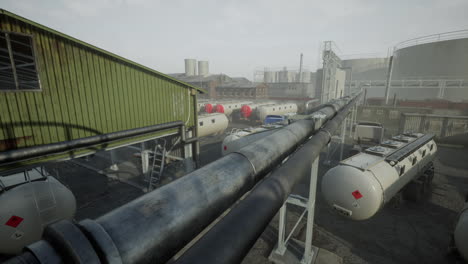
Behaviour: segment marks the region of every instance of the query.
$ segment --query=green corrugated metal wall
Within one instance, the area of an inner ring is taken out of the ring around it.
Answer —
[[[99,51],[6,15],[0,14],[0,30],[24,33],[34,36],[36,59],[42,91],[0,92],[0,140],[28,137],[18,142],[17,148],[57,142],[100,134],[180,120],[186,122],[188,128],[194,126],[196,118],[195,105],[195,95],[191,93],[192,87],[164,77]]]

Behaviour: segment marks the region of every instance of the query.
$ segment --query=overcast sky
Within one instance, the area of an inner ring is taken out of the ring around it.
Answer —
[[[184,57],[210,61],[210,72],[252,78],[254,69],[265,67],[299,66],[299,53],[304,53],[304,66],[312,70],[317,67],[320,43],[326,40],[334,40],[343,54],[365,54],[372,53],[387,54],[388,48],[401,41],[420,36],[468,28],[468,0],[325,0],[321,1],[305,0],[298,1],[254,0],[169,0],[165,1],[155,0],[0,0],[0,7],[97,46],[165,73],[184,72]]]

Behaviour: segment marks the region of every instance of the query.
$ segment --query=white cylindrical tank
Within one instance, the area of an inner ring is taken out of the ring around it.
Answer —
[[[426,136],[421,136],[417,139],[404,136],[398,138],[403,140],[409,138],[410,142],[406,142],[397,149],[390,147],[377,146],[368,149],[343,161],[337,166],[329,170],[324,176],[322,180],[322,192],[328,204],[342,214],[354,220],[364,220],[369,218],[376,214],[383,206],[387,202],[406,185],[426,170],[429,163],[434,159],[437,148],[435,143],[431,138],[428,142]],[[387,157],[393,157],[401,153],[404,154],[399,161],[388,161]],[[418,142],[422,143],[418,146],[414,146]]]
[[[221,151],[223,156],[228,154],[239,150],[244,147],[273,133],[282,126],[273,125],[268,127],[264,126],[260,127],[248,128],[236,131],[226,137],[223,141],[221,147]]]
[[[286,70],[282,70],[284,71],[280,71],[276,74],[278,74],[278,82],[281,83],[287,83],[288,81],[288,71]]]
[[[265,103],[260,103],[244,104],[241,108],[240,110],[241,118],[248,119],[250,119],[254,114],[258,107],[268,105],[274,104],[271,102],[263,102]]]
[[[188,76],[195,76],[197,71],[196,70],[196,63],[197,63],[195,59],[185,59],[185,75]]]
[[[215,112],[219,113],[223,113],[227,116],[230,116],[234,110],[242,109],[241,108],[242,106],[247,104],[251,104],[253,102],[247,101],[234,101],[232,102],[228,102],[218,103],[215,108]]]
[[[214,114],[199,115],[198,118],[198,122],[197,126],[198,130],[198,137],[201,137],[211,135],[220,134],[224,132],[227,128],[228,126],[228,119],[225,114],[219,113],[212,113]]]
[[[311,81],[311,72],[309,71],[306,71],[302,72],[301,82],[306,83],[310,83]]]
[[[209,75],[209,62],[207,61],[198,61],[198,75],[201,76],[205,76]]]
[[[266,105],[257,107],[256,114],[258,119],[262,121],[266,118],[267,115],[282,115],[286,114],[297,113],[297,105],[294,103],[287,103],[283,104],[278,104]]]
[[[275,78],[276,76],[275,72],[269,71],[265,71],[264,74],[264,82],[267,83],[274,83],[276,78]]]
[[[45,226],[62,219],[72,219],[76,210],[76,202],[73,193],[53,177],[47,177],[46,179],[29,182],[24,183],[11,189],[4,191],[0,194],[0,214],[2,223],[0,226],[0,254],[19,254],[25,246],[37,241],[41,238]],[[7,178],[17,176],[4,176]]]
[[[454,239],[455,245],[457,249],[460,254],[464,259],[464,260],[468,262],[468,203],[466,203],[464,207],[460,213],[458,221],[455,228],[454,235]]]
[[[287,74],[287,82],[289,83],[296,82],[297,80],[297,73],[294,71],[288,71]]]

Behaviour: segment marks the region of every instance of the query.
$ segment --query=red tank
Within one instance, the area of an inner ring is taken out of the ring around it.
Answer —
[[[205,112],[210,113],[214,112],[213,111],[213,105],[209,103],[205,104]]]
[[[252,112],[252,108],[248,105],[243,105],[241,108],[241,113],[242,117],[247,118],[249,118],[251,116]]]
[[[216,112],[220,113],[224,113],[224,109],[223,105],[219,104],[217,104],[216,107]]]

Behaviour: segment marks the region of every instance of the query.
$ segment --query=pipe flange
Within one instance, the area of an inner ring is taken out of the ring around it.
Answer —
[[[46,227],[43,236],[46,241],[57,251],[64,261],[64,263],[82,264],[100,264],[101,262],[93,247],[90,242],[80,229],[75,224],[68,220],[62,220]]]
[[[38,263],[45,264],[60,264],[65,263],[57,252],[47,241],[43,240],[38,241],[25,247],[25,251],[29,252],[37,259]],[[27,263],[35,263],[33,262],[24,262]]]
[[[90,219],[86,219],[81,221],[78,225],[94,247],[97,253],[101,260],[105,263],[121,264],[122,260],[119,252],[117,248],[112,239],[102,226],[95,221]]]

